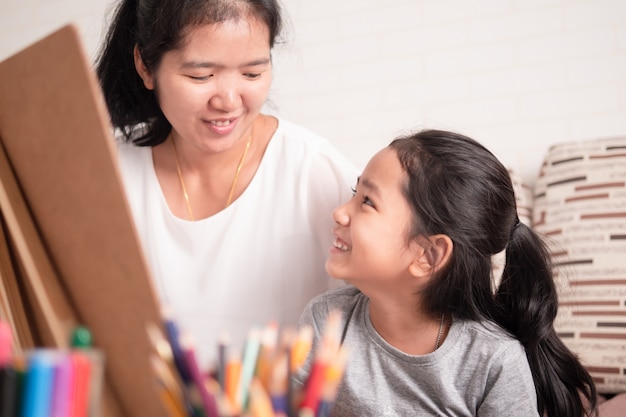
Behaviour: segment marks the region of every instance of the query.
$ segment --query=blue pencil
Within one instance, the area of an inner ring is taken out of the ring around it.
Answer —
[[[257,361],[260,349],[260,330],[257,328],[252,328],[250,332],[246,343],[242,361],[242,365],[237,392],[237,402],[244,411],[247,407],[247,403],[250,384],[254,375]]]
[[[164,316],[164,325],[167,337],[171,347],[174,362],[178,372],[183,382],[187,384],[193,381],[192,379],[184,357],[184,353],[180,344],[180,332],[177,325],[167,312]]]
[[[50,412],[54,374],[54,359],[49,351],[37,350],[32,353],[29,359],[22,400],[22,412],[21,417],[48,417]]]

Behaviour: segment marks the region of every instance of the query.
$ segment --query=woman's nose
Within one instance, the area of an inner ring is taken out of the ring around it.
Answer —
[[[217,83],[215,93],[210,99],[210,104],[213,108],[228,112],[236,110],[241,105],[241,98],[236,80],[222,79]]]

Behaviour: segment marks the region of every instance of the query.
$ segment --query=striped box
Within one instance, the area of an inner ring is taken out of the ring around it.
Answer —
[[[626,137],[619,137],[564,143],[553,146],[549,149],[536,184],[532,217],[534,229],[546,238],[553,255],[560,305],[556,323],[557,331],[569,348],[576,353],[592,375],[600,393],[615,393],[626,392]]]

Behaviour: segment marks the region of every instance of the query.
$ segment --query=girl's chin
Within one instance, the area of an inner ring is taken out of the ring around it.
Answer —
[[[327,261],[326,264],[326,268],[325,268],[328,275],[334,279],[339,280],[346,280],[345,274],[341,272],[340,268],[335,267],[332,262]]]

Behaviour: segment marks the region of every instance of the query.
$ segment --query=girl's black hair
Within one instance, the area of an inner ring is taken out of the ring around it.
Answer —
[[[200,25],[219,23],[233,19],[252,17],[264,23],[269,28],[269,44],[272,49],[282,30],[281,8],[277,0],[122,0],[116,8],[104,42],[96,60],[96,71],[110,115],[112,125],[121,130],[125,139],[141,146],[155,146],[163,142],[171,132],[171,125],[162,112],[154,91],[147,89],[135,68],[133,52],[136,45],[149,72],[157,70],[165,53],[182,47],[185,36],[191,28]]]
[[[489,150],[471,138],[452,132],[436,130],[427,130],[398,138],[388,146],[395,150],[407,176],[405,195],[414,213],[414,223],[411,238],[445,233],[454,242],[450,262],[423,291],[424,308],[434,315],[448,313],[462,319],[495,321],[519,340],[525,348],[536,389],[539,414],[551,417],[576,417],[596,414],[596,387],[590,375],[577,358],[557,336],[554,326],[558,305],[556,286],[553,279],[550,253],[542,238],[518,219],[514,188],[508,171]],[[500,284],[493,294],[492,256],[506,249],[506,262]],[[580,394],[589,402],[587,407]]]

